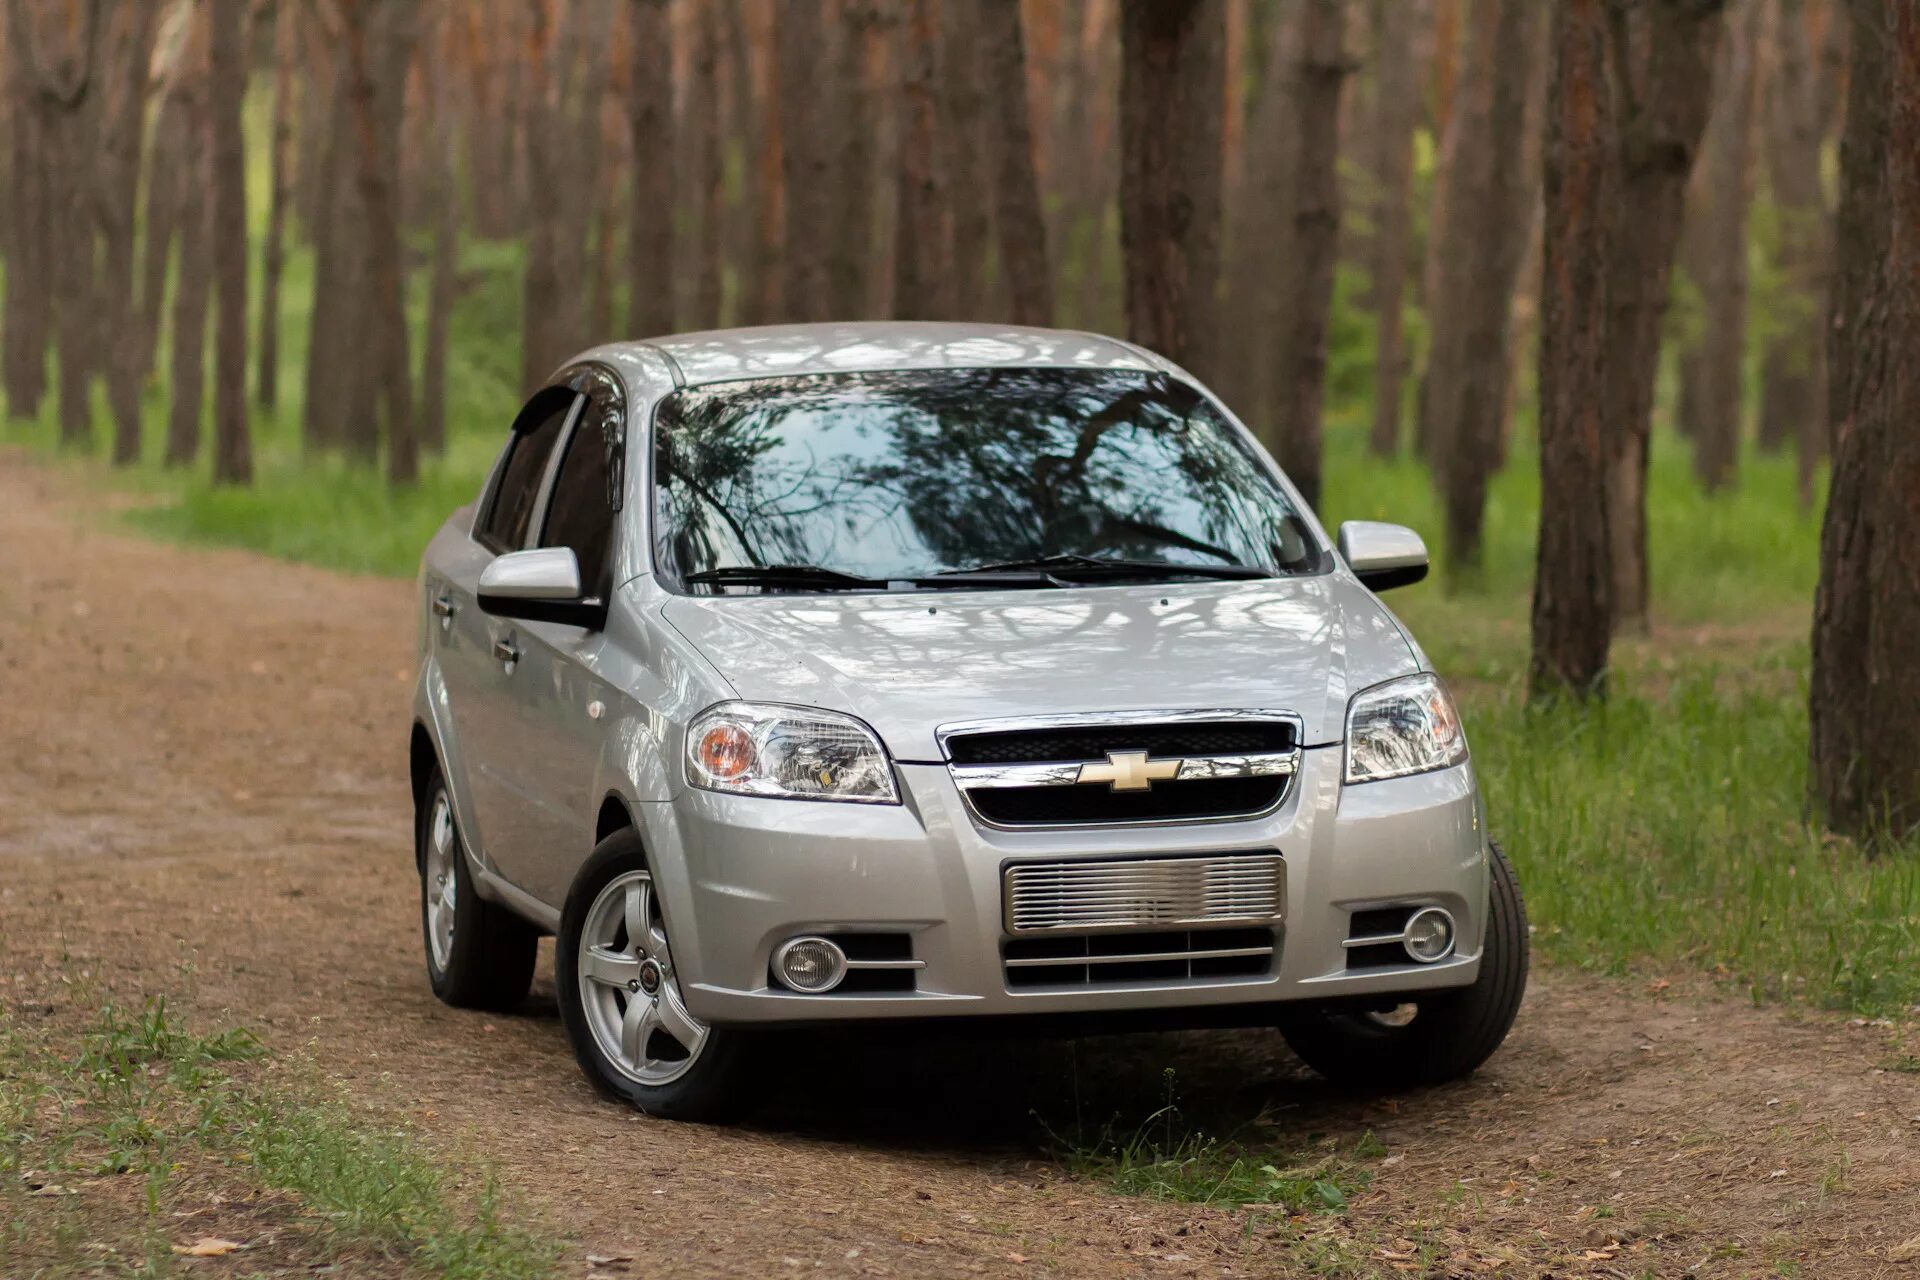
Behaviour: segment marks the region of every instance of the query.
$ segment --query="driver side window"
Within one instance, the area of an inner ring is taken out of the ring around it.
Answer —
[[[611,588],[611,558],[614,512],[610,501],[613,442],[619,433],[607,431],[609,415],[619,411],[602,393],[596,393],[567,442],[548,505],[540,547],[570,547],[578,559],[582,589],[588,595],[605,599]]]
[[[530,428],[514,431],[486,512],[474,531],[475,539],[497,555],[525,548],[541,485],[552,453],[577,396],[555,387],[540,392],[524,411],[541,414]],[[544,396],[551,400],[551,408],[537,403]]]

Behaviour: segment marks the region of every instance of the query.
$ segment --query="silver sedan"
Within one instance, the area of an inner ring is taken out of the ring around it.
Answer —
[[[1342,1082],[1396,1087],[1469,1073],[1500,1045],[1518,1009],[1528,963],[1525,917],[1511,868],[1491,839],[1459,715],[1418,644],[1375,594],[1425,575],[1425,546],[1401,527],[1349,522],[1332,540],[1243,425],[1187,373],[1135,345],[1087,334],[1006,327],[893,323],[744,329],[598,347],[570,363],[518,413],[478,501],[451,516],[424,552],[411,762],[428,978],[453,1005],[511,1008],[527,995],[538,936],[555,933],[559,1005],[580,1064],[601,1091],[663,1116],[717,1119],[737,1107],[755,1032],[800,1023],[999,1017],[1123,1025],[1192,1022],[1277,1027],[1309,1065]]]

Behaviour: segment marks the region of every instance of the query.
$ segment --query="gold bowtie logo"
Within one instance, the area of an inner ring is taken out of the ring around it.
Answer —
[[[1108,783],[1113,791],[1134,791],[1149,790],[1155,781],[1171,780],[1177,776],[1183,762],[1178,759],[1150,760],[1146,751],[1106,752],[1106,764],[1093,763],[1081,765],[1077,779],[1079,783]]]

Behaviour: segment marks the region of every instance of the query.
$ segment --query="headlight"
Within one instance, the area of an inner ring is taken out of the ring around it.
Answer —
[[[1356,694],[1349,704],[1346,727],[1346,782],[1352,784],[1405,776],[1456,765],[1467,758],[1467,744],[1456,709],[1438,677],[1425,673],[1380,684]]]
[[[888,804],[899,803],[893,773],[883,747],[868,726],[848,716],[826,710],[774,704],[726,702],[703,711],[690,725],[687,738],[687,777],[692,785],[710,790],[756,796]]]

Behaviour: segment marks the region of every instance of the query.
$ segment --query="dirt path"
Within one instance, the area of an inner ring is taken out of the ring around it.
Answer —
[[[410,583],[335,575],[249,556],[155,545],[103,530],[55,475],[0,453],[0,996],[20,1016],[73,1016],[62,975],[82,971],[121,1001],[166,992],[200,1023],[246,1022],[282,1051],[305,1051],[367,1103],[402,1116],[449,1159],[491,1158],[516,1199],[576,1244],[574,1275],[589,1252],[633,1254],[633,1273],[712,1274],[1352,1274],[1356,1258],[1385,1273],[1556,1275],[1920,1275],[1898,1246],[1920,1235],[1920,1078],[1884,1070],[1891,1031],[1839,1018],[1643,991],[1560,971],[1539,972],[1510,1045],[1472,1082],[1397,1100],[1344,1100],[1305,1075],[1270,1034],[1152,1036],[1074,1043],[916,1045],[833,1036],[801,1047],[753,1124],[723,1131],[652,1121],[596,1100],[570,1061],[545,974],[525,1015],[495,1018],[447,1010],[431,999],[421,972],[405,778]],[[1283,1149],[1373,1132],[1388,1150],[1349,1213],[1289,1223],[1110,1194],[1098,1183],[1066,1179],[1036,1148],[1034,1112],[1058,1127],[1123,1106],[1139,1117],[1162,1097],[1171,1067],[1186,1111],[1214,1132],[1251,1124]]]

